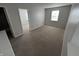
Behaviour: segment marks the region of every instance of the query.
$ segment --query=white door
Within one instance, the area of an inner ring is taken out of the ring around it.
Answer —
[[[29,25],[28,14],[28,10],[26,9],[20,9],[19,7],[19,14],[22,26],[23,30],[24,33],[26,31],[29,32]]]

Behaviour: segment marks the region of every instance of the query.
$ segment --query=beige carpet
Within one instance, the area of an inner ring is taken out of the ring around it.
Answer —
[[[62,44],[64,32],[64,30],[62,29],[57,28],[49,26],[43,26],[39,28],[30,32],[26,31],[25,30],[24,35],[14,39],[10,39],[13,49],[15,53],[15,55],[22,56],[60,56],[61,54]]]

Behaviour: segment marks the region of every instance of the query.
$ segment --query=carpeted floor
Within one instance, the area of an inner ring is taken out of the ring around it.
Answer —
[[[25,29],[24,35],[21,36],[17,38],[11,38],[10,40],[14,51],[16,56],[60,56],[61,55],[62,43],[63,39],[64,31],[63,29],[55,28],[56,27],[46,26],[47,25],[43,26],[37,29],[30,32],[29,32],[26,30]]]

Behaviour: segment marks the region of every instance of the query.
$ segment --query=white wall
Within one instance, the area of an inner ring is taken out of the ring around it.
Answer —
[[[79,56],[79,23],[78,23],[74,34],[73,35],[72,39],[69,43],[68,41],[67,48],[67,55],[70,56]],[[79,17],[79,16],[78,15],[78,17]]]
[[[29,19],[30,24],[29,22],[31,30],[33,30],[44,25],[44,9],[42,9],[38,7],[39,8],[33,9],[30,11],[30,21]]]
[[[0,31],[0,56],[14,56],[15,55],[13,51],[12,47],[9,40],[7,36],[6,31],[2,30],[4,31]]]
[[[12,32],[14,37],[17,37],[22,34],[23,30],[22,32],[22,26],[20,20],[18,8],[27,9],[29,10],[29,22],[30,30],[36,29],[37,28],[43,25],[44,23],[43,24],[44,18],[44,10],[37,6],[35,6],[31,4],[0,4],[1,8],[2,6],[5,7],[7,12],[8,16],[9,19],[8,19],[11,26]]]
[[[22,32],[22,28],[19,15],[18,8],[28,9],[29,11],[29,22],[30,30],[33,30],[43,25],[44,25],[44,8],[56,7],[60,6],[69,5],[67,4],[50,4],[52,3],[46,4],[39,4],[41,3],[37,4],[29,3],[30,4],[26,3],[28,4],[0,4],[1,8],[3,6],[6,8],[9,19],[8,19],[11,26],[12,32],[13,32],[13,36],[16,37],[22,34],[23,30]]]
[[[65,32],[64,37],[63,46],[62,51],[62,55],[67,55],[67,45],[70,41],[71,43],[71,40],[74,38],[72,38],[76,29],[76,27],[79,22],[79,4],[73,4],[71,10],[69,18]],[[79,36],[79,33],[77,33],[78,34]]]

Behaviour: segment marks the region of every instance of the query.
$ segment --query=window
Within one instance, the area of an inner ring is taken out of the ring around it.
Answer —
[[[60,10],[54,10],[56,11],[52,11],[51,16],[51,21],[58,21],[59,11]]]

